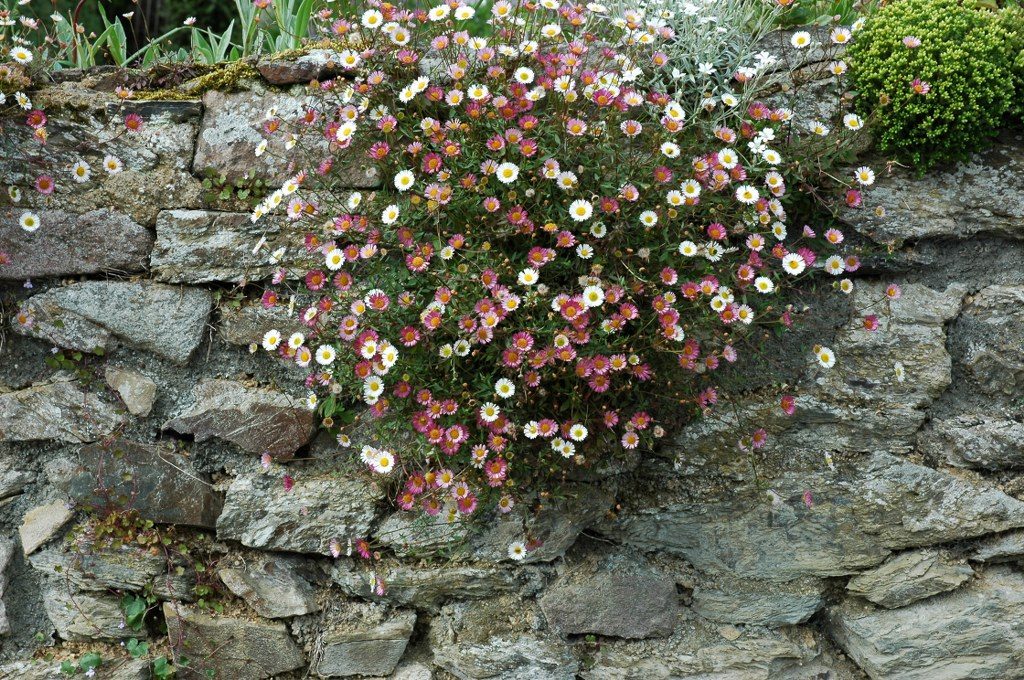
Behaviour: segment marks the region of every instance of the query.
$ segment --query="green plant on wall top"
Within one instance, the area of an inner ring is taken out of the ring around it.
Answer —
[[[849,51],[851,74],[861,107],[874,108],[874,126],[880,149],[911,162],[921,171],[942,162],[960,159],[983,146],[996,132],[1015,97],[1006,45],[1009,37],[996,13],[960,4],[957,0],[905,0],[886,5],[870,18]]]

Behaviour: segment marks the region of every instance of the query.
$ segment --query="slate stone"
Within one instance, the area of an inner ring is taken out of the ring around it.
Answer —
[[[891,552],[978,536],[1024,526],[1024,504],[1008,495],[881,452],[836,466],[837,470],[790,470],[762,483],[774,492],[777,502],[766,500],[763,492],[733,490],[733,497],[704,502],[682,499],[665,503],[637,500],[638,507],[625,507],[616,521],[602,526],[604,532],[646,551],[665,551],[683,556],[700,571],[783,583],[804,576],[842,576],[881,564]],[[814,505],[809,509],[802,499],[806,489],[813,489]]]
[[[674,579],[654,569],[638,558],[624,554],[614,554],[597,561],[589,560],[582,564],[572,564],[563,575],[546,589],[538,602],[548,622],[555,631],[564,636],[588,634],[626,638],[665,637],[672,633],[678,614],[679,606]]]
[[[156,399],[157,387],[156,383],[142,374],[129,369],[108,365],[104,374],[107,384],[116,391],[130,413],[135,416],[145,416],[149,414]]]
[[[43,147],[31,138],[33,130],[25,125],[7,126],[0,140],[0,178],[22,187],[26,203],[38,203],[35,207],[48,207],[43,201],[74,207],[76,214],[114,207],[142,226],[151,226],[159,209],[167,207],[198,207],[202,194],[201,181],[190,173],[194,142],[202,111],[198,101],[124,102],[110,92],[97,92],[73,82],[54,87],[43,85],[32,92],[33,104],[47,112],[48,143]],[[36,196],[31,186],[41,167],[61,170],[51,172],[58,181],[54,195],[47,197]],[[92,167],[92,179],[80,185],[64,172],[80,159],[87,161]],[[133,133],[113,134],[122,128],[123,117],[132,110],[140,113],[144,120],[142,130]],[[116,156],[124,163],[122,172],[110,175],[102,170],[103,157],[108,154]],[[24,149],[31,149],[36,162],[24,163]]]
[[[304,54],[294,58],[284,59],[267,58],[257,63],[256,68],[267,82],[274,85],[287,85],[308,83],[313,80],[322,81],[341,73],[340,63],[340,54],[334,50],[320,49],[313,49]]]
[[[343,618],[337,619],[325,630],[322,641],[323,651],[315,670],[320,677],[345,677],[361,675],[387,675],[394,671],[406,649],[416,621],[416,614],[412,611],[402,611],[386,612],[381,608],[369,605],[345,605]]]
[[[490,598],[500,594],[515,593],[526,598],[538,592],[543,585],[542,574],[528,567],[509,567],[502,565],[448,564],[444,565],[396,563],[387,565],[385,572],[386,588],[383,597],[373,593],[364,565],[345,558],[336,561],[332,568],[332,579],[348,595],[400,605],[410,605],[422,610],[436,609],[449,600],[469,600]]]
[[[252,343],[260,343],[268,330],[277,330],[286,338],[295,332],[308,333],[308,328],[299,319],[297,314],[289,316],[285,305],[264,309],[258,302],[235,309],[220,309],[219,337],[230,344],[246,346]]]
[[[1024,285],[1009,286],[995,285],[986,287],[967,299],[962,312],[949,330],[949,344],[951,352],[963,371],[965,380],[971,388],[982,394],[997,398],[1012,404],[1024,394]]]
[[[120,498],[143,518],[164,524],[177,524],[208,528],[214,527],[222,505],[220,496],[209,483],[208,476],[195,470],[187,455],[163,446],[118,439],[111,442],[86,446],[81,449],[79,455],[83,471],[73,479],[70,488],[71,495],[82,504],[102,505],[111,498]]]
[[[125,625],[119,597],[109,594],[78,592],[59,579],[52,579],[43,589],[43,606],[60,639],[71,641],[106,640],[125,640],[132,637],[141,638],[147,637],[145,631],[135,631]]]
[[[919,450],[946,464],[958,467],[989,470],[1006,470],[1024,467],[1024,423],[1015,420],[974,413],[960,413],[947,418],[939,418],[932,420],[919,436]]]
[[[113,407],[100,399],[92,392],[84,392],[71,377],[63,374],[57,374],[51,378],[51,382],[40,383],[24,389],[0,394],[0,441],[15,442],[49,440],[71,443],[86,443],[98,440],[114,431],[122,420]]]
[[[712,579],[703,581],[694,588],[692,595],[692,609],[703,618],[713,622],[772,627],[800,624],[808,621],[825,603],[824,595],[825,585],[820,579],[805,578],[783,583],[769,583],[761,581],[731,578],[720,575]]]
[[[827,611],[826,630],[873,680],[896,678],[903,680],[978,680],[1019,677],[1022,669],[1020,651],[1024,643],[1024,576],[1001,565],[991,568],[962,589],[892,610],[875,608],[850,600]]]
[[[217,536],[222,539],[236,540],[249,547],[307,553],[329,554],[331,540],[354,536],[366,536],[377,516],[377,505],[382,498],[381,490],[367,486],[357,479],[297,476],[291,491],[286,491],[279,477],[242,475],[235,478],[228,487],[222,512],[217,521]]]
[[[93,210],[80,215],[57,209],[43,209],[34,211],[40,216],[41,228],[30,234],[20,229],[17,222],[21,211],[6,211],[0,215],[0,250],[10,256],[11,262],[0,267],[0,280],[11,280],[113,272],[124,273],[141,271],[145,268],[153,242],[152,234],[128,216],[105,209]]]
[[[296,244],[301,244],[300,232],[288,227],[283,221],[267,218],[254,225],[249,214],[200,210],[166,210],[158,215],[156,223],[156,240],[150,261],[155,278],[163,282],[194,284],[217,282],[237,283],[268,278],[277,267],[288,265],[291,261],[286,259],[276,266],[269,263],[270,254],[282,246],[296,253]],[[256,253],[252,252],[264,237],[267,241]]]
[[[927,238],[967,239],[979,234],[992,234],[1012,238],[1024,238],[1024,142],[1005,136],[993,148],[972,156],[970,160],[947,168],[938,169],[919,177],[913,169],[895,167],[891,173],[880,173],[870,192],[870,208],[844,211],[842,217],[859,231],[878,240],[912,241]]]
[[[958,588],[974,576],[973,570],[962,560],[956,560],[941,551],[927,549],[902,553],[891,558],[878,567],[858,574],[847,583],[847,590],[868,600],[889,609],[902,607],[937,594]]]
[[[259,615],[268,618],[286,618],[308,614],[319,610],[314,591],[310,583],[300,576],[294,566],[284,559],[265,559],[252,564],[245,564],[235,568],[225,568],[218,570],[218,576],[231,592],[244,600]]]
[[[25,513],[19,528],[19,533],[24,554],[29,555],[53,537],[74,515],[65,502],[56,501],[38,506]]]
[[[1024,558],[1024,531],[1016,530],[1001,534],[987,537],[980,540],[970,555],[970,559],[979,562],[994,562],[1013,561]]]
[[[537,634],[514,636],[497,636],[487,641],[475,642],[461,642],[434,649],[434,663],[461,680],[481,679],[512,680],[527,678],[534,680],[575,680],[580,663],[566,646]]]
[[[271,108],[276,108],[279,117],[286,120],[295,118],[308,104],[309,99],[284,93],[244,91],[229,93],[210,91],[203,95],[204,115],[197,139],[193,168],[198,174],[211,167],[233,181],[248,175],[264,179],[273,184],[282,182],[294,173],[281,159],[288,155],[279,134],[273,141],[267,152],[257,158],[254,152],[256,146],[264,138],[258,124]],[[373,188],[381,182],[379,172],[372,165],[358,158],[339,158],[341,164],[334,167],[342,184],[350,188]]]
[[[213,670],[217,677],[259,680],[277,676],[302,667],[306,662],[304,654],[291,637],[286,626],[282,623],[221,616],[212,616],[190,607],[172,603],[164,603],[163,612],[167,623],[169,643],[190,658],[203,660],[204,668]]]
[[[69,547],[65,549],[49,548],[33,554],[29,559],[33,568],[56,579],[63,586],[68,583],[81,591],[108,592],[114,590],[151,593],[161,599],[192,600],[197,574],[185,563],[169,562],[166,556],[154,554],[132,546],[125,546],[120,549],[83,553]],[[176,569],[183,566],[183,572],[180,576]]]
[[[295,451],[309,442],[314,434],[314,413],[300,400],[272,389],[249,387],[235,381],[214,379],[200,382],[193,390],[195,401],[193,405],[163,425],[163,429],[193,435],[198,443],[215,437],[229,441],[245,451],[256,454],[269,453],[276,457],[290,458]]]
[[[65,348],[91,352],[97,349],[110,350],[117,341],[151,352],[178,364],[185,364],[202,339],[213,300],[211,293],[207,290],[144,282],[86,281],[52,289],[31,297],[25,304],[34,321],[29,327],[14,326],[21,332]]]

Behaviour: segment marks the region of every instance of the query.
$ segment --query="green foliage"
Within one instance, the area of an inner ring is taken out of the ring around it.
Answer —
[[[1000,22],[1008,37],[1006,44],[1007,54],[1011,71],[1011,77],[1015,95],[1010,112],[1017,122],[1024,122],[1024,5],[1015,4],[1007,6],[1000,14]]]
[[[140,658],[146,655],[149,650],[149,643],[144,641],[140,641],[136,638],[130,638],[125,646],[126,649],[133,658]]]
[[[238,201],[247,209],[251,209],[263,199],[269,192],[265,181],[247,174],[241,178],[231,181],[223,174],[212,168],[208,168],[204,173],[203,185],[205,202],[209,204],[221,204],[225,202]]]
[[[98,653],[90,652],[82,655],[77,662],[73,660],[66,660],[61,663],[60,672],[65,675],[72,676],[82,673],[84,674],[101,666],[103,662],[102,658]]]
[[[138,631],[142,630],[146,613],[148,609],[148,604],[146,599],[140,597],[132,594],[125,594],[122,598],[120,606],[124,615],[126,626],[134,631]]]
[[[875,109],[875,131],[882,151],[895,154],[916,165],[920,172],[938,163],[960,159],[983,146],[995,133],[1014,98],[1006,47],[1008,36],[995,13],[962,5],[956,0],[904,0],[888,4],[870,17],[849,49],[850,70],[861,107]],[[915,92],[913,85],[917,80],[931,89],[926,93]],[[920,39],[919,47],[907,46],[903,39],[910,37]]]
[[[152,675],[159,680],[166,680],[173,677],[177,671],[174,665],[168,660],[166,656],[161,655],[153,660],[152,667]]]

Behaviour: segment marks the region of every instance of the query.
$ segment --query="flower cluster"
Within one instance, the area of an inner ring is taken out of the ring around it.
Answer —
[[[842,253],[844,233],[821,220],[792,187],[807,180],[801,154],[839,147],[864,124],[854,112],[837,121],[804,120],[791,109],[758,101],[733,109],[708,132],[684,108],[686,82],[661,90],[649,87],[658,71],[673,68],[661,47],[676,36],[665,22],[633,10],[617,16],[598,4],[494,2],[487,38],[465,29],[475,7],[453,0],[424,11],[373,2],[331,26],[346,48],[338,56],[347,76],[311,85],[308,103],[295,119],[268,110],[256,155],[279,153],[297,172],[253,210],[253,222],[285,220],[305,235],[301,246],[269,255],[280,268],[262,299],[264,307],[293,307],[308,330],[285,338],[276,329],[263,337],[262,348],[308,369],[309,404],[347,447],[341,416],[360,403],[366,415],[407,428],[410,439],[400,451],[365,445],[359,457],[370,473],[393,481],[395,502],[402,508],[451,517],[512,509],[520,489],[625,451],[649,448],[664,432],[655,419],[665,411],[710,409],[717,399],[715,371],[738,360],[741,346],[757,332],[794,323],[782,295],[815,269],[843,279],[836,288],[848,294],[859,257]],[[353,163],[362,160],[376,168],[383,186],[370,192],[345,189]],[[857,206],[875,174],[864,166],[850,180],[845,202]],[[814,355],[826,369],[837,361],[830,348],[818,346]],[[842,28],[831,42],[842,45],[852,33]],[[763,446],[763,430],[751,437]]]

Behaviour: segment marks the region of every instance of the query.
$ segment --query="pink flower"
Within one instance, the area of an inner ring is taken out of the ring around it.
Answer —
[[[925,95],[929,93],[930,89],[930,84],[917,78],[912,81],[911,86],[911,90],[916,94],[921,95]]]
[[[143,119],[138,113],[130,113],[125,116],[124,122],[126,129],[132,132],[137,132],[141,130],[143,126]]]
[[[783,395],[780,401],[780,406],[785,414],[788,416],[792,416],[796,409],[795,398],[791,395]]]
[[[887,298],[891,300],[895,300],[900,298],[902,293],[900,286],[898,284],[892,283],[887,286],[885,290],[885,294]]]
[[[905,36],[902,40],[903,45],[909,49],[915,49],[921,45],[920,39],[915,36]]]
[[[44,174],[37,177],[34,184],[35,188],[40,194],[47,195],[52,194],[55,188],[54,178],[49,175]]]

